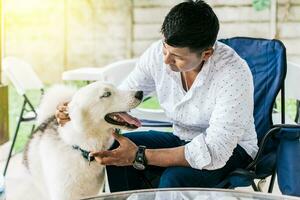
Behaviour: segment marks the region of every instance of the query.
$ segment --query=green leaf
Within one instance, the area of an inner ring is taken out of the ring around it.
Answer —
[[[271,1],[269,0],[252,0],[252,4],[255,10],[258,11],[259,11],[269,8],[270,6]]]

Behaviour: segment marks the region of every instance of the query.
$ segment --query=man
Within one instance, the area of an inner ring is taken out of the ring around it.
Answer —
[[[155,91],[159,102],[168,117],[173,123],[173,132],[169,133],[153,131],[128,133],[123,135],[114,134],[116,141],[109,151],[92,152],[98,162],[107,166],[109,185],[112,192],[145,188],[150,185],[161,188],[170,187],[214,187],[232,171],[238,168],[244,168],[251,162],[258,150],[253,115],[253,81],[248,65],[229,47],[216,41],[219,28],[219,20],[209,5],[202,0],[181,3],[172,8],[165,18],[161,30],[163,38],[150,46],[140,58],[134,70],[120,87],[124,90],[142,90],[145,95]]]

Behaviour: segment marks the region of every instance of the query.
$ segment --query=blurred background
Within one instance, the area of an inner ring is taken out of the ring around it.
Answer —
[[[3,56],[15,56],[23,59],[31,63],[43,82],[48,83],[54,83],[61,82],[61,75],[63,71],[82,67],[102,67],[106,64],[126,58],[138,57],[152,42],[160,38],[160,27],[165,16],[171,7],[183,1],[179,0],[50,0],[3,0]],[[236,36],[243,36],[269,38],[276,38],[282,40],[287,49],[288,59],[300,62],[300,20],[300,0],[206,0],[214,9],[221,23],[219,38],[224,38]]]

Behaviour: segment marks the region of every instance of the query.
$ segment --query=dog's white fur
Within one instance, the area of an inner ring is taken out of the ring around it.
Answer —
[[[94,161],[89,164],[82,156],[80,152],[72,148],[72,145],[77,145],[86,150],[91,151],[96,151],[108,149],[113,141],[111,134],[114,128],[124,128],[107,123],[104,119],[105,115],[112,112],[127,111],[137,106],[141,102],[135,96],[136,92],[130,91],[121,91],[110,85],[99,82],[95,82],[77,91],[73,89],[62,86],[57,86],[49,90],[45,95],[39,107],[38,123],[41,123],[50,117],[54,115],[58,104],[69,100],[69,113],[71,121],[66,124],[62,127],[54,128],[48,127],[35,133],[33,137],[28,143],[27,150],[28,168],[35,182],[47,197],[52,200],[70,200],[82,198],[82,197],[96,195],[104,181],[104,167]],[[106,91],[112,94],[108,97],[103,97]]]

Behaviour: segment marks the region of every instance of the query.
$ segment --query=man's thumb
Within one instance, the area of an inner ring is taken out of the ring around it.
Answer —
[[[123,139],[124,135],[123,137],[119,132],[115,131],[112,133],[112,135],[116,141],[117,140],[119,142]]]

